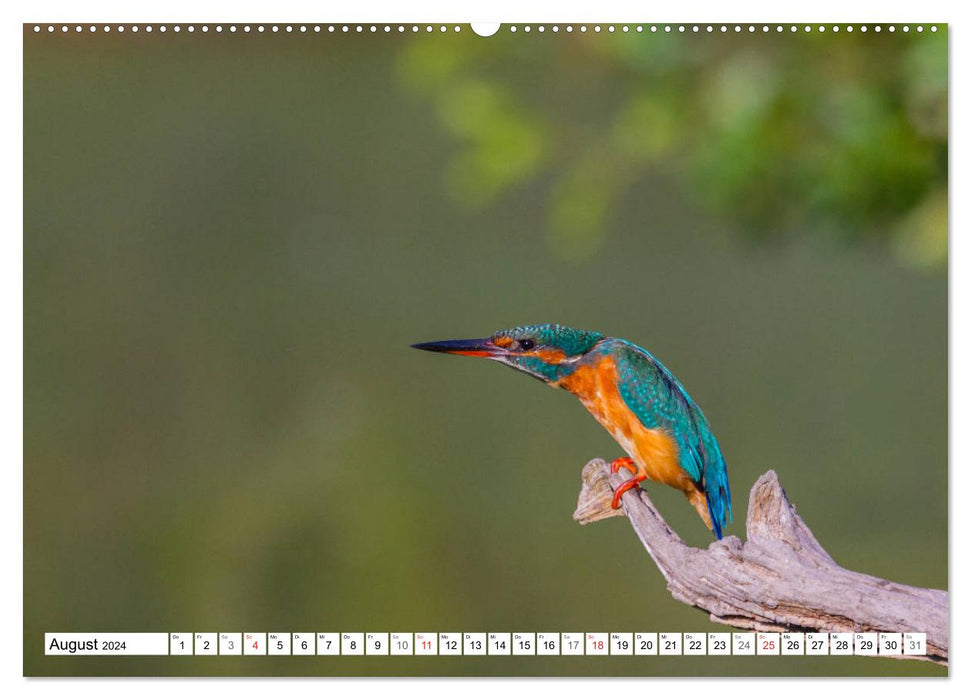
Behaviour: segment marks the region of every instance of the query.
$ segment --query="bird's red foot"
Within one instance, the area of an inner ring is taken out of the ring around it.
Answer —
[[[620,501],[623,494],[634,488],[638,488],[638,484],[646,478],[646,475],[639,475],[624,482],[614,490],[611,506],[614,510],[620,508]]]
[[[625,468],[633,474],[635,471],[633,460],[629,457],[623,457],[611,461],[610,468],[611,473],[618,473],[621,468]]]

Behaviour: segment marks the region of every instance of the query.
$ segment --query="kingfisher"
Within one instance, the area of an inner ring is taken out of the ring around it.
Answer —
[[[706,417],[673,374],[648,351],[624,339],[555,324],[525,325],[497,332],[486,338],[440,341],[414,344],[414,349],[492,359],[573,394],[628,454],[610,463],[613,474],[624,468],[633,475],[613,491],[612,508],[619,509],[622,495],[647,479],[681,490],[707,526],[719,540],[727,523],[732,520],[731,502],[726,463]]]

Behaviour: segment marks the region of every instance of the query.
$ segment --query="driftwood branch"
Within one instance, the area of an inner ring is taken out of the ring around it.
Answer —
[[[622,497],[622,510],[610,508],[611,492],[627,478],[626,472],[611,474],[605,461],[595,458],[584,467],[582,487],[574,517],[581,525],[626,513],[635,532],[665,578],[673,598],[708,612],[712,620],[736,627],[765,631],[881,632],[926,632],[928,656],[895,658],[918,658],[946,665],[948,660],[948,592],[908,586],[841,568],[820,545],[788,499],[773,470],[758,478],[750,493],[746,542],[730,535],[702,549],[687,546],[661,517],[645,491],[631,490]]]

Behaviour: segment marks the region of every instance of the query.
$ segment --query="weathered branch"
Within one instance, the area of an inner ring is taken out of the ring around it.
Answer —
[[[773,470],[758,478],[750,493],[746,542],[730,535],[702,549],[687,546],[661,517],[645,491],[631,490],[622,497],[623,509],[613,510],[610,506],[612,490],[625,480],[627,473],[610,474],[607,462],[595,458],[583,469],[583,484],[574,518],[582,524],[626,513],[634,530],[667,581],[669,591],[678,600],[708,612],[712,620],[736,627],[767,631],[886,632],[926,632],[928,656],[914,657],[946,665],[948,660],[948,592],[907,586],[842,568],[822,548],[789,501]]]

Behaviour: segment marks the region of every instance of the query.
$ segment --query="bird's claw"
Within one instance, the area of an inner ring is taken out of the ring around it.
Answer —
[[[622,495],[628,491],[635,488],[639,488],[639,483],[645,479],[646,475],[639,475],[624,482],[614,490],[611,506],[614,510],[619,508]]]
[[[611,461],[610,468],[611,473],[618,473],[621,468],[625,468],[633,474],[635,473],[635,469],[633,461],[630,457],[623,457]]]
[[[637,488],[640,481],[646,478],[642,475],[638,476],[633,460],[629,457],[622,457],[612,461],[610,465],[610,472],[616,474],[623,467],[632,473],[635,476],[621,484],[618,488],[614,490],[611,505],[614,510],[620,508],[620,499],[624,493],[633,488]]]

